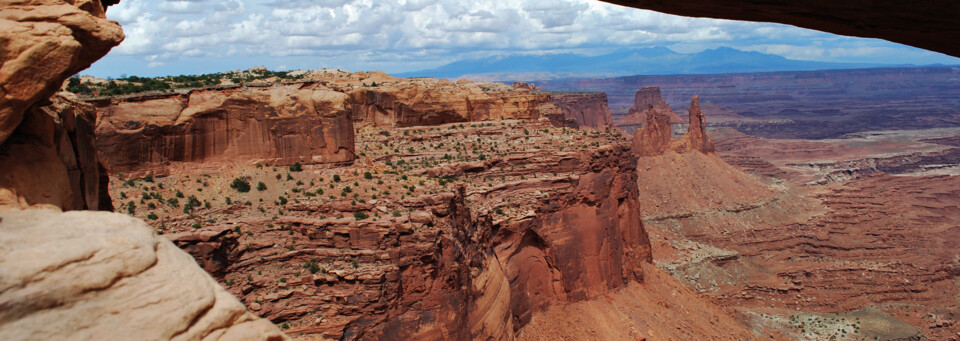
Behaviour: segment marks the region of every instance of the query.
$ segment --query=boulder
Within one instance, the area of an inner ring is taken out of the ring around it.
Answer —
[[[159,238],[145,222],[126,215],[103,212],[61,212],[38,209],[0,213],[0,282],[0,333],[8,340],[44,339],[49,340],[103,340],[118,339],[165,340],[285,340],[285,336],[275,325],[248,312],[243,305],[197,265],[193,258],[165,239]]]

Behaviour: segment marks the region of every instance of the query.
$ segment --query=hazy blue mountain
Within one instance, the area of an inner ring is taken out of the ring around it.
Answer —
[[[395,74],[401,77],[469,78],[495,80],[522,80],[568,78],[573,77],[609,77],[629,75],[715,74],[720,73],[735,73],[865,68],[887,66],[879,64],[818,62],[793,60],[776,55],[743,51],[726,47],[722,47],[689,54],[678,53],[665,47],[653,47],[634,49],[621,49],[605,55],[591,56],[575,54],[521,55],[457,61],[435,69]]]

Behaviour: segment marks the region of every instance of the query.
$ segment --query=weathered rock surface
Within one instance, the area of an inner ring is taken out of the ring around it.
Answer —
[[[691,101],[689,112],[689,129],[679,140],[672,139],[672,131],[669,118],[663,111],[657,110],[651,105],[646,116],[647,123],[641,128],[636,130],[633,137],[633,149],[639,156],[653,156],[660,155],[667,151],[672,151],[678,153],[684,153],[690,151],[696,151],[706,154],[714,152],[714,142],[706,132],[704,115],[699,106],[699,97],[695,96]]]
[[[960,14],[960,4],[953,2],[935,2],[918,4],[889,0],[874,1],[862,0],[839,2],[808,0],[785,2],[772,2],[752,0],[743,0],[719,2],[703,0],[681,2],[662,0],[603,0],[611,3],[685,16],[781,23],[829,32],[842,35],[879,38],[960,57],[960,48],[951,42],[960,39],[960,29],[956,24],[956,19]]]
[[[208,187],[181,179],[203,177],[195,172],[156,179],[158,196],[171,197],[176,189],[196,194],[201,201],[211,201],[213,206],[195,211],[200,221],[152,199],[146,202],[158,205],[157,229],[190,253],[256,313],[284,327],[290,336],[353,339],[423,338],[428,339],[511,339],[535,314],[557,304],[595,299],[644,278],[643,265],[650,263],[650,245],[640,217],[634,154],[618,133],[555,128],[545,119],[531,122],[483,122],[460,128],[460,124],[379,130],[368,127],[360,130],[358,149],[365,151],[370,160],[335,169],[313,166],[292,174],[292,180],[277,180],[270,168],[231,169],[203,180],[212,184]],[[212,192],[229,179],[245,175],[266,183],[266,191],[246,193]],[[442,157],[460,148],[483,150],[487,156],[477,161]],[[406,154],[380,152],[384,146],[409,146]],[[115,189],[140,198],[145,191],[139,186]],[[221,206],[223,193],[237,201]],[[384,170],[367,177],[362,172],[379,168]],[[346,185],[352,192],[335,196]],[[278,195],[287,196],[282,202],[270,200]],[[140,204],[137,215],[149,212]],[[301,188],[289,194],[294,182]],[[336,173],[340,182],[329,181]],[[236,202],[251,201],[251,207]],[[205,189],[194,193],[192,186]]]
[[[168,241],[155,236],[154,231],[142,221],[125,215],[97,212],[73,212],[61,213],[51,210],[6,211],[0,215],[0,266],[0,307],[0,334],[11,340],[45,339],[96,340],[127,338],[147,340],[282,340],[286,338],[276,326],[249,313],[239,301],[223,289],[186,254]]]
[[[110,202],[100,197],[107,194],[101,184],[99,166],[93,140],[94,111],[68,92],[51,97],[67,77],[87,67],[124,39],[117,22],[107,20],[99,1],[74,1],[37,0],[33,1],[0,1],[0,40],[4,47],[0,55],[0,158],[0,207],[15,208],[42,206],[64,209],[110,209],[100,203]]]
[[[666,116],[669,120],[669,123],[681,123],[682,119],[673,111],[662,96],[659,87],[653,86],[646,86],[635,92],[633,105],[629,110],[627,115],[616,121],[614,124],[624,130],[631,132],[648,121],[648,114],[650,108],[659,113]]]
[[[640,156],[649,156],[660,155],[670,148],[673,141],[670,123],[670,118],[664,112],[656,110],[651,106],[645,116],[646,122],[642,128],[636,130],[633,135],[633,149],[636,154]]]
[[[101,206],[102,198],[108,195],[107,190],[101,183],[106,174],[101,174],[94,138],[95,111],[92,106],[79,100],[70,92],[59,92],[46,105],[31,107],[21,124],[0,148],[0,207],[26,208],[34,205],[51,206],[65,210],[84,209],[91,210],[112,209],[108,206]]]
[[[396,78],[380,71],[351,73],[337,70],[313,70],[307,77],[349,95],[353,102],[352,117],[356,126],[399,127],[434,125],[457,122],[509,119],[537,119],[543,116],[541,106],[549,105],[549,94],[532,89],[519,89],[499,83],[460,80],[455,83],[444,79],[422,78]]]
[[[27,109],[36,103],[52,96],[68,77],[86,68],[122,41],[124,36],[118,23],[106,19],[100,2],[93,0],[64,1],[56,0],[31,0],[27,1],[3,0],[0,5],[0,41],[4,47],[0,55],[0,145],[8,139],[23,119]]]
[[[713,141],[706,132],[706,124],[704,116],[699,103],[699,96],[694,96],[691,101],[691,105],[689,111],[689,120],[688,131],[682,138],[682,143],[686,144],[690,149],[698,151],[702,153],[712,153],[715,149]]]
[[[109,172],[122,172],[134,176],[149,173],[160,175],[169,173],[168,167],[173,163],[246,161],[278,164],[309,163],[341,163],[352,162],[354,158],[354,129],[350,117],[352,105],[347,95],[313,83],[297,83],[266,88],[258,87],[192,91],[186,94],[174,94],[124,99],[106,99],[94,101],[98,109],[97,144]]]
[[[552,93],[550,101],[562,111],[564,123],[558,122],[553,124],[560,126],[567,126],[575,128],[586,127],[598,130],[604,130],[612,126],[612,120],[607,102],[607,97],[605,93]]]

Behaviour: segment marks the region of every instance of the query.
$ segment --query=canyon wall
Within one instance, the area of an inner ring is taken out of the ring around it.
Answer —
[[[563,126],[568,126],[575,128],[587,127],[597,130],[605,130],[613,125],[607,101],[607,97],[605,93],[551,93],[549,101],[562,111],[563,122],[558,122],[554,125]]]
[[[95,111],[92,106],[79,100],[70,92],[59,92],[47,101],[40,101],[27,110],[20,125],[0,147],[0,206],[23,208],[34,206],[56,207],[65,210],[112,210],[106,187],[107,175],[98,159],[94,137]]]
[[[273,219],[273,224],[246,222],[239,233],[225,224],[166,235],[196,257],[211,272],[228,282],[240,282],[230,290],[265,318],[290,326],[289,334],[348,339],[512,339],[518,329],[529,322],[533,314],[556,304],[592,299],[643,279],[643,265],[651,262],[649,241],[640,219],[634,156],[627,145],[606,145],[595,150],[557,154],[545,151],[521,159],[497,159],[471,168],[459,176],[478,180],[502,174],[519,163],[529,165],[512,176],[530,179],[488,188],[457,186],[438,187],[439,193],[420,195],[397,200],[350,203],[349,199],[323,204],[305,202],[286,207],[286,211],[310,213],[305,216],[286,215]],[[379,220],[343,218],[336,215],[367,210],[385,213],[394,210],[403,214],[384,214]],[[510,207],[505,200],[522,198],[529,215],[495,213]],[[553,180],[535,179],[537,175],[557,174]],[[276,244],[291,246],[277,254]],[[485,129],[493,133],[503,128],[492,126]],[[421,182],[422,192],[433,188]],[[400,205],[391,209],[381,205]],[[302,271],[314,267],[308,275]]]
[[[144,97],[105,99],[94,101],[98,109],[97,144],[108,170],[138,177],[147,174],[164,175],[169,173],[169,165],[178,162],[208,162],[243,161],[279,164],[308,163],[346,163],[354,160],[354,131],[351,119],[352,103],[347,95],[316,84],[299,83],[270,87],[258,87],[192,91],[185,94],[174,94]]]

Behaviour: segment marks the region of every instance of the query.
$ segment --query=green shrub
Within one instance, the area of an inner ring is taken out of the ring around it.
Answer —
[[[303,268],[307,269],[312,274],[316,274],[321,269],[315,260],[310,260],[303,265]]]
[[[242,193],[249,192],[251,187],[249,181],[246,177],[239,177],[234,179],[230,186],[232,188]]]
[[[353,214],[356,220],[361,220],[369,218],[369,215],[361,211],[357,211],[353,213]]]
[[[372,179],[373,177],[371,172],[368,171],[363,174],[364,178],[368,180]]]
[[[262,182],[258,182],[257,186],[257,190],[259,191],[263,191],[267,189],[267,188],[266,184],[261,181]]]
[[[334,174],[333,177],[333,181],[335,182],[339,182],[341,181],[341,177],[337,174]]]
[[[157,220],[159,217],[153,212],[149,212],[147,216],[147,219],[153,220]]]
[[[290,166],[289,169],[292,172],[298,172],[302,171],[302,165],[298,162],[296,162],[296,163]]]

